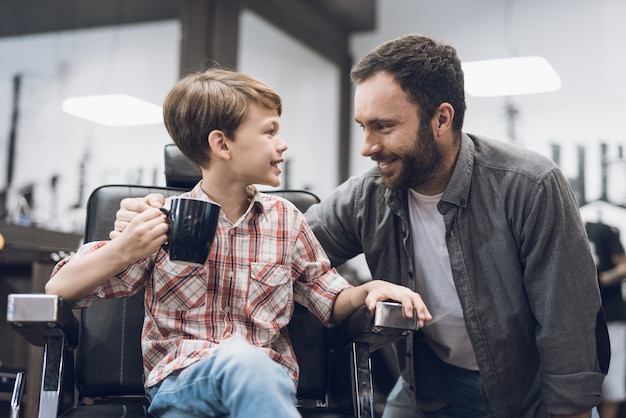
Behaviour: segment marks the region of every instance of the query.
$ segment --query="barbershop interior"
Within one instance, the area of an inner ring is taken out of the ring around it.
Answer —
[[[144,377],[140,359],[127,373],[136,374],[119,389],[109,390],[108,369],[137,360],[107,349],[97,355],[118,357],[110,361],[81,358],[80,344],[103,345],[99,339],[116,338],[128,343],[120,331],[106,329],[102,337],[86,331],[88,320],[112,328],[122,307],[109,308],[88,319],[77,309],[64,316],[58,298],[30,299],[24,309],[15,295],[41,296],[55,264],[84,243],[88,217],[101,209],[90,198],[93,192],[107,185],[141,186],[141,191],[179,186],[189,190],[194,183],[174,183],[167,175],[181,159],[167,160],[165,150],[172,141],[162,121],[162,103],[169,91],[183,75],[213,66],[245,72],[266,82],[282,97],[281,134],[287,145],[279,189],[311,192],[323,201],[342,182],[371,168],[376,163],[360,154],[363,134],[353,115],[354,88],[349,79],[350,67],[379,44],[405,34],[422,33],[455,47],[464,67],[467,110],[463,130],[534,151],[555,161],[569,182],[585,222],[604,223],[620,233],[622,246],[626,246],[626,135],[622,123],[626,108],[625,2],[617,0],[575,1],[551,0],[121,0],[99,2],[91,0],[0,0],[0,313],[0,417],[58,416],[81,401],[97,409],[73,416],[108,417],[110,404],[119,403],[130,410],[146,401],[140,390]],[[406,330],[368,325],[367,335],[345,342],[346,347],[328,349],[339,332],[302,333],[304,351],[320,346],[306,358],[316,375],[300,391],[303,417],[379,417],[398,372],[391,369],[390,341],[406,335]],[[340,272],[359,284],[371,279],[366,262],[358,256],[341,267]],[[472,66],[507,61],[513,66],[496,70],[503,80],[480,77],[483,67]],[[107,208],[110,222],[101,226],[100,237],[112,230],[119,199]],[[331,398],[352,412],[324,411]],[[193,167],[187,163],[181,175],[194,178]],[[345,369],[345,376],[335,377],[326,369]],[[342,350],[341,367],[331,354]],[[520,66],[540,63],[538,70]],[[139,339],[141,320],[133,336]],[[626,417],[626,408],[620,407],[620,417]]]

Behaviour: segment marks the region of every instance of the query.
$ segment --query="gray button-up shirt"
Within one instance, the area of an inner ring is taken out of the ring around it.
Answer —
[[[463,310],[467,329],[492,407],[498,417],[544,417],[549,414],[570,414],[594,407],[600,400],[602,383],[608,360],[598,348],[608,344],[604,332],[596,339],[596,326],[601,306],[595,267],[575,199],[563,174],[552,161],[534,152],[500,142],[463,134],[461,148],[453,174],[438,206],[445,220],[447,245],[454,280]],[[407,191],[389,191],[382,183],[378,169],[374,168],[360,176],[350,178],[321,203],[310,208],[305,216],[334,264],[339,265],[359,254],[364,254],[373,278],[388,280],[415,288],[407,199]],[[432,393],[437,372],[413,369],[413,344],[421,344],[419,338],[409,338],[406,345],[400,343],[399,360],[402,375],[412,389],[416,388],[418,404],[429,406],[419,388],[428,388]],[[599,331],[605,323],[600,319]]]

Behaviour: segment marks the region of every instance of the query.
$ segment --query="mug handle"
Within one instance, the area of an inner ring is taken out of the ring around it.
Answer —
[[[168,224],[171,225],[171,212],[169,209],[162,207],[158,209],[165,214],[166,218]],[[169,241],[167,241],[161,246],[164,250],[169,252]],[[169,232],[168,230],[168,234],[169,236]]]

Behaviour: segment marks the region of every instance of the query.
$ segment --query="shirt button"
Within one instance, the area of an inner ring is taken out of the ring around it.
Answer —
[[[228,272],[228,275],[229,279],[233,279],[234,277],[234,273],[232,270]]]
[[[229,235],[231,235],[231,236],[235,234],[235,230],[234,229],[230,229],[229,231]]]
[[[223,312],[227,314],[230,312],[230,308],[229,306],[225,306],[223,309]]]

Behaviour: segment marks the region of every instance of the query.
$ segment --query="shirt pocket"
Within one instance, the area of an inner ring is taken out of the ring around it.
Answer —
[[[263,329],[268,329],[272,328],[276,330],[287,325],[289,321],[289,314],[293,300],[293,287],[291,277],[291,270],[289,266],[272,263],[266,263],[252,262],[250,265],[250,278],[246,308],[246,313],[257,326]]]
[[[186,311],[200,307],[205,305],[207,296],[207,281],[205,267],[194,267],[173,263],[167,260],[162,267],[155,269],[154,276],[155,295],[159,303],[159,308],[169,311]]]

